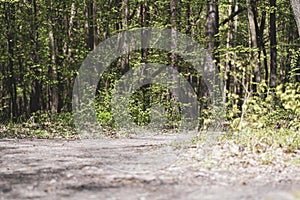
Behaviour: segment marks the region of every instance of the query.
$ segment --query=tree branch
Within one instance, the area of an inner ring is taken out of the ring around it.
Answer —
[[[240,8],[235,12],[233,13],[227,18],[220,23],[219,26],[223,26],[224,25],[231,20],[236,16],[242,12],[246,10],[246,8],[242,7]]]

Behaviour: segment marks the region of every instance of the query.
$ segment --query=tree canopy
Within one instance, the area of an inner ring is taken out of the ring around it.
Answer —
[[[299,0],[271,0],[267,1],[249,0],[196,0],[192,1],[182,0],[71,0],[58,1],[50,0],[5,0],[0,2],[0,24],[1,28],[0,39],[1,52],[0,57],[0,122],[27,120],[35,113],[44,112],[51,115],[72,112],[72,91],[75,78],[84,58],[102,41],[122,31],[142,27],[171,28],[192,38],[209,50],[224,81],[224,89],[223,100],[227,107],[226,119],[230,121],[238,120],[240,125],[244,120],[256,124],[262,119],[267,124],[273,116],[276,126],[282,126],[281,119],[287,120],[286,126],[300,127],[300,56],[300,15]],[[177,69],[191,84],[203,106],[200,110],[200,123],[204,123],[210,111],[207,106],[205,90],[201,77],[190,65],[174,54],[153,49],[144,49],[139,52],[130,52],[114,62],[101,78],[96,97],[96,106],[99,123],[104,126],[113,126],[114,122],[110,107],[111,93],[117,81],[130,69],[145,63],[166,63]],[[172,97],[172,91],[157,85],[150,85],[137,90],[132,97],[131,114],[136,123],[143,125],[150,122],[150,108],[157,103],[163,103],[169,123],[166,127],[173,127],[179,119]]]

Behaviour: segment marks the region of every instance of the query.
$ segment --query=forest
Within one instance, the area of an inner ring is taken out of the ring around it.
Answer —
[[[254,130],[287,130],[286,134],[294,134],[299,146],[300,113],[300,2],[296,0],[206,0],[104,0],[5,0],[0,2],[0,51],[0,133],[1,137],[24,137],[38,135],[42,137],[55,137],[62,134],[64,138],[73,130],[72,99],[74,80],[83,61],[100,43],[120,32],[145,27],[168,28],[175,30],[192,38],[204,47],[211,55],[223,81],[222,100],[226,108],[226,121],[223,125],[225,130],[241,130],[247,128]],[[207,106],[205,88],[199,74],[186,62],[172,53],[151,49],[144,49],[140,51],[130,52],[114,61],[101,77],[95,99],[98,122],[105,132],[117,130],[111,110],[111,94],[118,80],[129,70],[143,63],[161,63],[173,66],[188,80],[197,94],[198,101],[202,102],[198,121],[202,130],[209,123],[211,108]],[[181,116],[175,108],[170,89],[157,85],[148,85],[137,90],[132,97],[130,108],[131,117],[139,125],[147,125],[150,121],[151,107],[158,103],[163,104],[166,111],[166,129],[175,128]]]

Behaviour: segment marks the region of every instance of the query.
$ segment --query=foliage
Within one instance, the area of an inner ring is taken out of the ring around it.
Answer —
[[[292,112],[299,117],[300,117],[300,83],[288,83],[284,85],[282,84],[278,86],[277,85],[276,92],[277,90],[276,94],[280,97],[279,98],[282,103],[282,106],[287,110],[291,111]]]
[[[300,135],[295,131],[283,128],[278,129],[274,130],[273,128],[266,127],[268,128],[257,129],[248,127],[240,131],[235,131],[230,134],[225,135],[221,136],[220,140],[227,140],[232,139],[237,144],[242,146],[240,147],[246,148],[254,153],[263,153],[270,149],[275,150],[279,148],[283,150],[284,152],[288,153],[292,153],[296,150],[300,150]]]
[[[281,129],[281,128],[290,130],[295,131],[300,131],[300,112],[297,111],[299,105],[299,101],[294,94],[289,96],[290,93],[297,93],[294,88],[287,87],[285,92],[282,93],[281,86],[277,86],[276,103],[275,105],[274,100],[272,93],[268,92],[266,98],[264,99],[258,96],[253,96],[248,99],[245,105],[245,118],[241,123],[240,118],[236,118],[231,125],[232,130],[241,129],[246,127],[250,127],[256,129],[267,128],[271,128],[274,130]]]
[[[57,138],[64,139],[72,139],[77,138],[73,121],[73,117],[71,113],[64,113],[53,115],[49,113],[37,112],[32,114],[31,118],[24,122],[14,123],[9,122],[1,125],[0,132],[0,138],[24,138],[53,139]]]
[[[227,108],[225,117],[233,130],[241,130],[249,126],[254,130],[268,127],[277,130],[284,129],[299,132],[300,109],[299,36],[289,0],[276,0],[277,7],[271,6],[269,2],[256,0],[250,1],[237,1],[219,0],[217,4],[200,0],[191,1],[183,0],[172,0],[176,7],[170,8],[171,0],[148,1],[130,0],[128,5],[123,1],[106,1],[102,0],[88,1],[53,1],[33,1],[0,1],[0,8],[0,122],[6,128],[2,129],[1,136],[23,137],[36,135],[43,138],[65,136],[72,135],[72,92],[75,76],[85,57],[102,41],[121,31],[142,27],[172,28],[191,37],[204,47],[212,47],[211,52],[224,83],[224,102]],[[199,122],[203,131],[213,123],[214,108],[208,106],[209,100],[201,79],[201,75],[188,63],[177,55],[175,61],[170,52],[164,52],[154,49],[148,49],[129,53],[114,61],[102,75],[94,102],[98,120],[104,132],[117,129],[111,110],[112,93],[118,80],[130,69],[134,69],[145,63],[160,63],[176,67],[182,76],[189,82],[196,93],[201,104]],[[158,107],[166,112],[161,115],[165,118],[164,127],[176,129],[180,124],[180,109],[181,105],[172,98],[172,89],[156,85],[142,87],[134,92],[130,100],[129,110],[133,121],[142,126],[149,124],[151,117],[157,116],[151,108]],[[276,11],[276,30],[271,31],[271,14]],[[276,49],[269,38],[276,31]],[[219,11],[213,19],[209,18],[211,9]],[[208,27],[215,28],[216,35],[212,35]],[[250,23],[255,23],[255,30],[251,30]],[[273,85],[275,78],[277,88]],[[237,15],[231,15],[239,10]],[[277,68],[271,71],[272,66]],[[12,122],[18,122],[15,126]]]

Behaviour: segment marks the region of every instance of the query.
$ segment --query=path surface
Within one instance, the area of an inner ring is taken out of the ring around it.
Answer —
[[[183,146],[169,141],[173,138],[162,136],[155,136],[147,138],[136,138],[104,139],[92,141],[26,140],[0,140],[0,199],[141,199],[192,199],[211,200],[274,199],[287,200],[300,198],[300,164],[287,164],[284,159],[276,160],[277,164],[259,165],[252,159],[241,156],[242,152],[227,144],[220,145],[208,156],[200,153],[201,148],[193,145]],[[300,154],[296,154],[288,156],[299,158]]]

